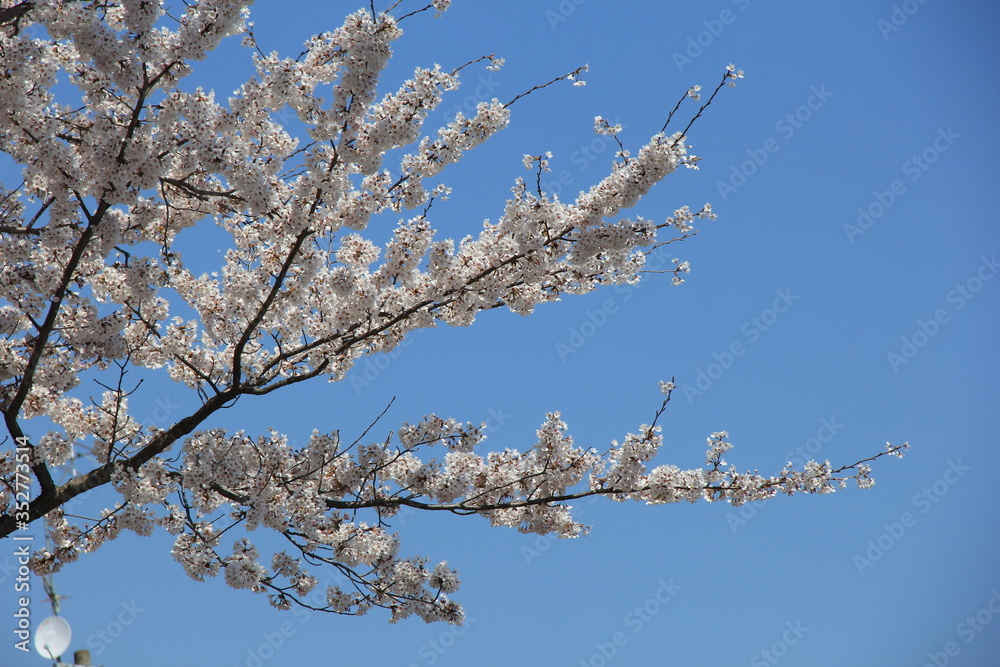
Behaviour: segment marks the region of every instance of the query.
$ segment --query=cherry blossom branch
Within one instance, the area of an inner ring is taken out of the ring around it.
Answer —
[[[698,111],[690,120],[674,141],[675,144],[684,138],[694,123],[710,105],[723,86],[728,85],[735,85],[735,80],[743,77],[744,73],[743,70],[735,70],[734,65],[729,65],[720,82],[716,87],[707,101],[699,107]],[[661,133],[665,132],[672,116],[677,107],[671,111],[664,125],[661,129]],[[696,98],[689,89],[685,97],[690,96]],[[680,100],[683,101],[684,97]]]
[[[870,463],[902,446],[839,468],[816,461],[766,477],[727,466],[727,433],[712,433],[703,468],[650,467],[662,444],[661,423],[674,383],[660,385],[666,397],[651,420],[602,452],[576,446],[556,412],[548,414],[528,448],[480,452],[485,429],[430,415],[369,441],[389,405],[346,447],[337,431],[311,434],[305,447],[292,446],[287,435],[271,430],[255,437],[204,424],[244,396],[260,396],[323,375],[340,381],[363,356],[391,350],[414,331],[439,324],[470,325],[479,313],[502,306],[526,315],[538,305],[609,284],[636,282],[642,273],[672,273],[676,285],[689,266],[677,259],[673,269],[643,269],[651,251],[694,235],[694,217],[712,218],[711,208],[679,209],[662,223],[619,217],[679,166],[696,167],[685,137],[724,85],[742,76],[733,66],[680,133],[664,136],[681,103],[668,113],[663,129],[631,155],[612,126],[598,116],[594,128],[618,144],[607,176],[569,203],[543,192],[541,177],[549,154],[536,155],[535,193],[518,177],[501,216],[464,240],[439,239],[429,219],[431,205],[451,190],[428,182],[507,125],[513,103],[564,78],[582,86],[583,67],[522,92],[507,103],[482,101],[471,118],[460,112],[433,136],[421,136],[424,120],[460,82],[459,72],[486,59],[493,70],[504,62],[491,53],[453,69],[420,68],[392,92],[376,99],[402,19],[451,4],[438,0],[396,19],[373,4],[350,15],[339,29],[313,37],[296,59],[262,53],[242,16],[248,0],[193,1],[169,30],[159,3],[139,3],[122,14],[113,3],[80,3],[78,12],[37,11],[51,40],[16,36],[20,20],[37,18],[28,1],[0,11],[0,23],[24,49],[13,86],[18,114],[0,114],[0,143],[24,169],[22,187],[0,199],[1,310],[0,397],[9,436],[28,443],[21,420],[43,417],[54,425],[29,443],[39,492],[28,505],[28,523],[44,517],[54,548],[36,553],[34,571],[47,573],[129,530],[145,536],[158,526],[175,536],[173,556],[195,580],[222,574],[230,586],[269,596],[272,605],[357,615],[379,606],[400,617],[461,622],[462,608],[448,597],[460,584],[448,564],[401,556],[399,537],[388,530],[411,510],[482,516],[496,526],[573,538],[587,529],[572,517],[570,503],[592,495],[655,504],[701,500],[739,504],[787,493],[826,493],[851,479],[869,487]],[[201,403],[162,430],[129,415],[126,370],[165,368],[171,379],[195,391]],[[188,92],[178,84],[222,36],[244,33],[257,70],[224,105],[209,91]],[[211,222],[232,236],[220,272],[196,276],[174,249],[177,235]],[[104,512],[64,513],[68,502],[107,483],[123,500]],[[423,210],[399,225],[383,248],[361,235],[376,215]],[[92,441],[95,466],[58,485],[51,473]],[[266,563],[246,535],[262,527],[273,531],[290,545]],[[0,537],[15,531],[10,475],[0,475]],[[53,73],[68,72],[87,103],[60,104]],[[325,604],[307,596],[318,584],[312,567],[326,567],[348,584],[326,587]],[[105,394],[88,404],[77,398],[80,374],[94,373]],[[308,128],[302,144],[285,129],[286,107]],[[402,148],[398,170],[383,168],[384,158]]]
[[[0,9],[0,28],[5,28],[10,27],[12,29],[8,36],[12,37],[18,35],[20,28],[20,21],[26,14],[30,10],[36,5],[29,0],[25,0],[15,5],[6,8]]]
[[[304,242],[313,232],[307,228],[298,234],[292,244],[278,274],[275,278],[267,296],[247,325],[242,336],[234,348],[232,364],[232,386],[238,388],[242,383],[242,356],[247,345],[278,296],[290,269]]]
[[[502,106],[507,109],[520,99],[538,90],[541,90],[562,80],[568,80],[575,81],[575,85],[583,82],[578,78],[581,72],[588,71],[589,65],[584,65],[564,75],[557,77],[546,83],[536,85],[524,92],[519,94],[507,103]]]

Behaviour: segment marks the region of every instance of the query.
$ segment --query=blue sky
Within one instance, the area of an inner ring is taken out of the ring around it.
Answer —
[[[528,447],[546,412],[559,409],[578,443],[601,448],[651,419],[659,403],[658,380],[674,377],[680,387],[663,418],[665,444],[656,463],[701,466],[709,432],[729,430],[735,466],[770,473],[800,455],[846,464],[908,440],[912,448],[904,460],[879,459],[872,490],[850,488],[830,496],[779,498],[737,510],[721,504],[655,506],[582,501],[579,516],[593,528],[586,538],[562,541],[493,528],[475,517],[405,515],[398,524],[405,552],[446,560],[460,571],[467,623],[460,628],[409,620],[390,626],[381,612],[358,618],[276,611],[252,593],[188,579],[169,555],[170,538],[124,536],[55,576],[77,648],[90,648],[96,665],[417,665],[986,665],[1000,656],[1000,504],[988,471],[997,468],[999,234],[996,156],[1000,150],[994,77],[999,9],[991,2],[768,3],[748,0],[677,3],[521,0],[503,3],[459,2],[438,21],[425,14],[408,19],[384,84],[389,91],[417,65],[456,66],[492,51],[508,60],[501,72],[470,71],[445,111],[494,96],[504,100],[587,62],[586,87],[553,86],[515,103],[511,126],[441,177],[455,189],[451,200],[434,206],[434,221],[445,234],[462,237],[499,214],[525,153],[554,152],[549,184],[568,198],[606,175],[613,150],[591,131],[595,114],[626,125],[622,140],[636,149],[659,129],[676,100],[690,85],[713,86],[730,61],[747,72],[736,88],[723,90],[689,135],[702,168],[668,176],[635,210],[658,221],[680,206],[712,202],[719,220],[700,224],[701,234],[658,255],[692,262],[686,284],[672,288],[663,276],[542,307],[532,317],[487,312],[472,327],[419,332],[393,356],[363,361],[342,383],[300,386],[255,402],[244,399],[212,423],[254,432],[273,426],[302,441],[313,427],[356,435],[395,397],[376,435],[429,412],[490,425],[487,448]],[[294,56],[310,32],[335,28],[353,3],[263,1],[252,8],[261,47]],[[228,95],[249,71],[249,56],[233,38],[191,79]],[[139,415],[180,414],[193,398],[161,382],[135,406]],[[208,267],[216,237],[202,231],[185,241]],[[26,659],[5,642],[0,652],[2,664],[45,664],[36,654]],[[9,541],[0,576],[13,588]],[[35,619],[48,614],[36,599]]]

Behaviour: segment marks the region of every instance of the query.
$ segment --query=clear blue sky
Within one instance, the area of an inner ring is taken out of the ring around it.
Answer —
[[[453,67],[491,51],[508,59],[500,73],[472,72],[444,107],[450,110],[478,92],[504,100],[588,62],[587,87],[553,86],[516,103],[511,126],[442,177],[456,192],[433,212],[442,231],[460,237],[499,215],[524,153],[554,152],[552,182],[565,170],[564,199],[606,174],[612,150],[591,132],[595,114],[625,124],[624,139],[635,149],[657,131],[680,94],[693,84],[714,85],[730,61],[748,73],[735,89],[724,90],[690,135],[702,169],[672,175],[636,208],[646,218],[661,220],[679,206],[712,202],[719,217],[695,238],[663,253],[691,261],[692,271],[680,288],[655,275],[636,289],[611,289],[540,308],[533,317],[487,312],[472,328],[424,331],[390,359],[365,361],[340,385],[320,383],[237,405],[213,423],[254,432],[273,426],[302,441],[312,427],[356,435],[395,396],[379,434],[429,412],[491,425],[486,446],[527,448],[546,412],[560,409],[578,443],[601,448],[650,419],[659,403],[657,380],[671,378],[698,391],[678,392],[664,417],[665,445],[657,462],[699,467],[709,432],[729,430],[735,466],[774,473],[798,448],[838,465],[879,452],[887,440],[913,446],[905,460],[881,459],[875,467],[876,487],[819,497],[778,498],[737,512],[722,504],[656,506],[583,501],[581,518],[593,527],[585,539],[558,541],[490,527],[478,518],[408,515],[399,527],[405,552],[446,560],[460,570],[467,625],[388,624],[382,612],[359,618],[277,612],[261,596],[188,579],[169,555],[169,536],[123,537],[56,575],[65,615],[74,628],[73,648],[86,648],[106,667],[354,665],[394,666],[499,665],[990,665],[1000,657],[1000,503],[990,471],[998,467],[998,171],[996,3],[989,2],[773,2],[716,0],[696,3],[578,0],[459,2],[438,21],[425,14],[407,20],[385,83],[389,91],[418,64]],[[269,1],[253,7],[261,47],[294,56],[309,33],[334,28],[355,3]],[[233,38],[194,80],[229,95],[249,67],[249,56]],[[191,403],[181,389],[160,384],[135,411]],[[0,653],[2,664],[45,664],[12,651],[8,634]],[[0,563],[12,563],[10,542]]]

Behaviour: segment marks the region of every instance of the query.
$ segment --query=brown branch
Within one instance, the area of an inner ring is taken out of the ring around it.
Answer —
[[[161,183],[169,184],[190,194],[199,200],[204,201],[210,196],[214,196],[225,197],[237,201],[246,201],[244,197],[234,194],[237,190],[233,189],[226,191],[219,191],[202,189],[189,184],[184,180],[164,177],[160,179]]]
[[[173,424],[168,430],[158,432],[141,450],[121,463],[106,463],[97,468],[74,478],[46,494],[39,495],[29,505],[29,523],[60,507],[72,499],[92,489],[110,482],[115,466],[122,466],[134,471],[151,459],[169,448],[180,438],[190,433],[207,418],[240,394],[236,391],[231,389],[212,397],[201,406],[197,411]],[[13,514],[2,514],[0,518],[0,539],[16,531],[16,524]]]
[[[80,236],[64,269],[58,285],[50,300],[50,306],[45,318],[37,330],[34,344],[17,391],[8,404],[2,410],[8,432],[15,438],[24,436],[16,419],[33,385],[35,374],[41,361],[42,355],[55,327],[55,323],[73,277],[86,249],[93,237],[97,226],[110,207],[106,202],[102,201],[93,215],[86,212],[88,217],[88,224]],[[55,487],[52,477],[43,461],[35,460],[31,466],[39,482],[41,495],[45,496],[53,491]],[[35,450],[32,446],[32,458]]]
[[[50,298],[50,305],[46,317],[39,328],[22,378],[17,391],[9,403],[3,408],[4,420],[10,435],[23,438],[23,434],[17,422],[17,417],[33,385],[35,375],[46,347],[52,334],[65,297],[81,260],[97,229],[111,205],[102,197],[92,214],[80,199],[80,207],[86,216],[88,224],[81,234],[64,269],[58,285]],[[154,80],[149,80],[144,69],[144,84],[138,91],[136,102],[117,157],[117,163],[123,164],[129,143],[139,125],[147,94],[174,64],[166,66]],[[57,489],[45,462],[35,459],[31,468],[40,484],[40,499],[50,495]],[[31,456],[35,458],[34,447]],[[31,4],[23,2],[21,6]]]
[[[588,69],[588,65],[584,65],[566,74],[556,78],[544,84],[535,85],[527,91],[518,95],[509,102],[503,105],[504,108],[508,108],[518,100],[536,91],[549,86],[561,80],[566,79],[573,80],[580,72]]]
[[[0,233],[3,233],[15,235],[29,235],[38,236],[41,232],[40,230],[27,227],[17,227],[0,225]]]
[[[704,104],[700,106],[697,112],[689,121],[686,127],[678,134],[677,139],[673,142],[672,147],[676,145],[682,138],[686,137],[688,131],[694,123],[702,114],[712,102],[723,86],[731,79],[737,77],[734,73],[727,69],[723,76],[722,81],[718,84],[709,98]],[[668,124],[674,112],[672,110],[666,122],[661,129],[661,133],[665,132]]]
[[[269,293],[255,315],[249,322],[234,350],[232,366],[232,388],[240,385],[242,381],[242,357],[245,349],[256,329],[261,323],[280,292],[281,288],[294,260],[306,239],[312,234],[312,230],[306,229],[298,234],[290,249],[274,282]]]
[[[11,7],[0,9],[0,27],[6,27],[10,26],[12,29],[10,36],[16,36],[20,29],[20,21],[30,9],[34,8],[34,3],[27,0]]]

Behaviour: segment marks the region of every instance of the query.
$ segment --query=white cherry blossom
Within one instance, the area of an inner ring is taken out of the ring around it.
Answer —
[[[348,615],[384,607],[393,622],[411,616],[460,624],[459,575],[447,564],[408,554],[386,520],[404,510],[481,516],[492,525],[571,539],[587,531],[574,515],[572,501],[590,496],[652,504],[705,501],[738,505],[783,494],[830,492],[850,478],[869,488],[872,459],[904,453],[898,445],[848,467],[816,462],[770,476],[738,471],[723,458],[733,452],[726,432],[710,434],[705,467],[684,470],[670,464],[651,467],[664,439],[658,421],[677,385],[661,381],[662,403],[652,419],[601,452],[577,445],[558,413],[546,414],[532,442],[487,448],[485,426],[430,414],[385,436],[342,443],[339,432],[316,432],[299,448],[283,432],[248,433],[207,425],[207,419],[241,396],[261,396],[317,377],[340,382],[363,356],[392,350],[420,328],[472,325],[482,311],[503,307],[527,316],[540,304],[639,279],[651,250],[692,237],[696,219],[714,219],[713,209],[682,206],[660,224],[625,212],[677,168],[698,166],[686,143],[692,125],[723,87],[744,76],[732,65],[682,131],[665,129],[685,98],[699,100],[700,86],[689,87],[661,130],[635,148],[625,148],[622,127],[595,116],[595,131],[614,138],[619,149],[606,175],[570,202],[543,191],[540,175],[551,167],[552,153],[523,156],[535,178],[513,178],[511,194],[480,227],[457,241],[437,235],[432,209],[451,192],[441,172],[507,126],[517,100],[562,80],[583,86],[584,66],[508,100],[482,100],[470,115],[459,112],[437,128],[424,127],[447,94],[460,88],[465,67],[500,68],[505,60],[492,53],[458,67],[417,67],[403,83],[378,97],[376,91],[406,17],[445,13],[451,0],[398,9],[399,17],[363,7],[337,28],[309,39],[297,59],[261,51],[248,18],[249,0],[193,0],[172,16],[161,1],[127,0],[90,3],[35,0],[7,3],[0,60],[0,150],[21,167],[21,184],[0,190],[0,404],[9,436],[0,455],[0,536],[17,531],[15,445],[27,449],[34,492],[23,523],[44,519],[51,546],[34,553],[34,572],[51,573],[127,530],[143,536],[161,528],[174,536],[173,558],[196,581],[221,575],[229,586],[267,595],[276,608],[298,605]],[[197,407],[167,423],[143,423],[129,409],[133,370],[162,373],[197,395]],[[227,98],[183,81],[223,39],[240,34],[255,72]],[[232,239],[212,273],[187,267],[175,239],[202,224],[214,224]],[[68,516],[63,505],[102,485],[115,490],[117,500],[91,521]],[[394,220],[392,237],[378,245],[365,232],[379,214]],[[324,588],[321,605],[310,596],[324,567],[343,579]],[[283,547],[264,554],[252,537],[269,530]],[[676,258],[670,279],[678,286],[691,265]],[[93,397],[83,378],[96,378],[104,390]],[[56,468],[73,474],[57,483]]]

